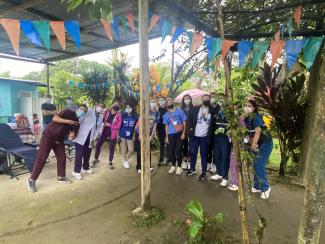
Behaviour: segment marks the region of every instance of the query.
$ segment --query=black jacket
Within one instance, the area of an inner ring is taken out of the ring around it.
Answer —
[[[195,127],[196,129],[198,115],[201,107],[201,104],[200,106],[196,106],[192,108],[189,112],[188,117],[188,124],[187,122],[189,136],[194,136],[195,134]],[[210,105],[209,109],[209,113],[212,115],[210,117],[211,119],[207,135],[209,143],[210,143],[211,139],[212,129],[214,123],[213,120],[212,112],[212,108]]]

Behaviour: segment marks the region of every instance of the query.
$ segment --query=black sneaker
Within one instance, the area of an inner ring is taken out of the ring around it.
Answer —
[[[164,162],[163,161],[159,161],[158,166],[159,167],[164,166]]]
[[[114,169],[113,163],[111,162],[109,162],[108,166],[110,169]]]
[[[69,184],[73,182],[68,178],[66,177],[57,177],[57,182],[60,183]]]
[[[199,176],[199,180],[207,180],[206,174],[202,174]]]
[[[93,163],[92,164],[92,168],[94,168],[99,162],[99,160],[98,159],[94,159]]]
[[[28,180],[27,178],[27,182],[28,190],[32,192],[37,192],[36,183],[34,180],[29,178]]]
[[[195,172],[197,171],[189,169],[187,173],[187,176],[191,176],[197,173]]]

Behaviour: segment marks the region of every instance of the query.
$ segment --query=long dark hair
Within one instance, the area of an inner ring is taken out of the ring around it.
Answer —
[[[248,102],[251,103],[255,110],[254,111],[255,113],[259,113],[258,108],[257,102],[255,100],[251,99],[249,99]]]
[[[190,109],[193,107],[192,98],[189,94],[185,94],[187,95],[184,95],[182,99],[182,103],[181,107],[185,112],[185,109],[187,106],[184,101],[185,101],[185,98],[188,97],[191,99],[191,103],[188,105]]]

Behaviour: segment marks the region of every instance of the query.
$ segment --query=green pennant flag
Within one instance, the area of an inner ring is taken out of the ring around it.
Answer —
[[[315,58],[323,42],[324,38],[324,36],[319,36],[321,37],[316,37],[308,38],[304,44],[303,51],[304,60],[306,65],[307,70],[309,70],[313,64]]]
[[[122,16],[119,16],[119,20],[122,24],[123,29],[125,33],[126,34],[129,30],[127,29],[129,29],[127,25],[127,20],[125,16],[124,15],[120,15]]]
[[[257,65],[262,55],[266,52],[268,47],[269,47],[269,43],[267,42],[258,41],[254,43],[252,51],[252,66],[254,69]]]
[[[44,44],[48,51],[50,50],[50,26],[48,21],[33,21],[33,25],[39,34]]]
[[[286,26],[289,34],[289,38],[292,39],[292,36],[293,24],[291,16],[286,22]]]

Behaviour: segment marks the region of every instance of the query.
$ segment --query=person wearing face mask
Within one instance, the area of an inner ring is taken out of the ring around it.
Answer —
[[[45,130],[47,126],[47,125],[51,123],[53,118],[56,113],[57,115],[57,109],[55,105],[51,103],[52,97],[50,94],[48,94],[45,96],[46,102],[41,105],[41,110],[43,117],[43,121],[42,119],[43,125],[43,129]]]
[[[211,134],[213,122],[213,118],[211,114],[212,109],[210,105],[210,95],[203,95],[202,100],[202,105],[194,107],[189,113],[188,120],[190,143],[191,167],[187,174],[189,176],[196,174],[196,170],[195,170],[197,158],[198,150],[200,148],[201,161],[202,171],[199,177],[200,180],[206,180],[206,174],[208,159],[208,147],[211,140]]]
[[[129,167],[129,160],[131,157],[134,151],[134,143],[133,139],[134,129],[137,122],[138,118],[134,112],[133,113],[133,109],[130,104],[126,104],[125,111],[122,115],[122,126],[119,132],[119,136],[121,139],[121,148],[124,168],[128,169]]]
[[[105,105],[102,103],[97,103],[95,107],[96,124],[96,127],[95,140],[97,140],[100,134],[100,129],[101,131],[103,117]]]
[[[208,150],[208,158],[207,171],[210,171],[210,173],[215,174],[216,172],[216,163],[214,160],[213,154],[214,142],[214,138],[212,135]],[[220,107],[220,101],[218,104],[216,94],[217,93],[213,92],[211,94],[210,92],[211,102],[211,107],[212,109],[211,114],[213,118],[219,113]]]
[[[185,132],[185,139],[183,140],[182,147],[182,154],[184,158],[182,166],[182,170],[183,168],[185,170],[190,169],[190,163],[189,144],[188,125],[187,121],[186,119]],[[182,98],[182,103],[181,107],[187,118],[189,115],[189,111],[193,108],[192,99],[190,95],[188,94]]]
[[[94,164],[97,164],[99,161],[99,157],[102,145],[108,138],[109,142],[109,161],[108,166],[110,169],[114,169],[113,162],[115,147],[117,140],[118,133],[122,123],[122,117],[119,111],[120,107],[118,102],[114,102],[111,109],[107,109],[104,113],[102,122],[103,122],[101,130],[101,134],[96,145],[96,147],[94,159]]]
[[[158,166],[164,166],[165,164],[164,158],[165,156],[166,137],[165,126],[163,123],[163,117],[166,113],[167,112],[166,103],[166,98],[164,97],[160,97],[159,100],[159,106],[158,111],[160,115],[160,118],[157,125],[157,132],[159,141],[160,149],[160,156]]]
[[[69,109],[73,111],[76,111],[77,109],[77,104],[76,106],[73,102],[73,100],[71,96],[69,96],[69,98],[68,96],[66,100],[67,106],[66,104],[65,109]]]
[[[182,175],[182,170],[181,166],[182,162],[182,143],[185,138],[185,122],[187,118],[183,110],[181,109],[176,109],[174,106],[174,101],[170,97],[167,101],[168,112],[164,115],[163,120],[164,124],[166,127],[166,140],[168,152],[168,156],[167,161],[173,163],[169,171],[169,174],[173,174],[176,170],[176,175]],[[176,160],[178,165],[176,166]]]
[[[250,190],[254,193],[261,193],[261,199],[268,199],[270,194],[271,188],[268,181],[266,173],[266,164],[268,160],[273,149],[273,143],[271,135],[267,129],[261,115],[258,112],[257,104],[255,100],[248,100],[244,108],[244,115],[242,115],[242,119],[244,119],[246,127],[248,131],[249,140],[250,146],[250,150],[253,156],[254,176],[254,187]]]
[[[79,120],[80,127],[78,135],[74,141],[75,143],[75,151],[76,149],[75,157],[74,170],[71,175],[77,180],[82,180],[81,167],[86,174],[90,174],[95,173],[90,169],[89,162],[90,158],[92,149],[92,142],[94,141],[96,132],[96,117],[94,109],[88,109],[87,105],[83,104],[78,106],[76,114]]]

